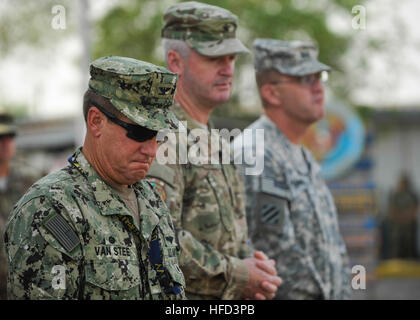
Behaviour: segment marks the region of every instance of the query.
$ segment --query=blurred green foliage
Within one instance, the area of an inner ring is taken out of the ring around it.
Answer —
[[[72,1],[68,0],[47,0],[37,1],[15,0],[7,0],[0,3],[0,58],[9,54],[13,54],[13,50],[18,46],[24,45],[40,47],[50,46],[60,40],[65,38],[72,33],[74,29],[74,25],[69,17],[70,9],[72,6]],[[66,11],[66,28],[58,31],[52,28],[51,23],[54,16],[52,8],[59,5],[63,6]]]
[[[0,4],[0,59],[10,56],[16,55],[16,49],[22,49],[30,55],[30,49],[47,49],[55,46],[58,42],[66,39],[74,33],[75,25],[72,15],[74,6],[74,1],[68,0],[47,0],[37,1],[15,0],[3,0]],[[5,101],[0,96],[0,108],[7,110],[17,118],[22,118],[26,116],[28,112],[28,106]],[[53,6],[60,6],[64,7],[65,23],[65,29],[53,29],[52,24],[53,19],[58,13],[53,11]],[[43,54],[47,55],[50,50],[44,50]]]
[[[205,3],[223,7],[230,10],[239,17],[239,37],[248,47],[252,47],[252,43],[255,38],[274,38],[288,40],[299,38],[306,40],[312,39],[321,47],[319,59],[330,64],[336,69],[340,69],[339,59],[347,47],[351,37],[338,34],[329,29],[326,21],[328,15],[337,10],[344,10],[348,12],[349,24],[351,24],[351,10],[354,5],[359,4],[364,1],[356,0],[340,0],[318,1],[316,6],[313,1],[305,0],[240,0],[210,0]],[[160,52],[156,53],[161,41],[160,31],[163,26],[163,12],[177,1],[151,0],[127,0],[119,3],[106,14],[96,25],[96,41],[94,45],[93,59],[109,54],[118,55],[124,55],[146,60],[156,63],[163,63],[163,58]]]
[[[344,71],[342,58],[358,33],[354,31],[341,33],[330,26],[335,24],[331,18],[338,15],[350,27],[352,22],[352,8],[356,5],[362,5],[367,0],[214,0],[202,1],[229,9],[239,17],[238,37],[251,49],[254,38],[274,38],[288,40],[294,39],[315,41],[320,49],[319,59],[332,66],[335,71],[331,74],[329,86],[335,95],[348,100],[353,89],[361,84]],[[114,2],[102,17],[92,22],[93,38],[91,60],[107,55],[116,55],[127,56],[152,62],[161,65],[165,65],[161,47],[161,39],[160,32],[163,25],[163,13],[170,6],[181,1],[171,0],[122,0]],[[59,0],[28,1],[22,0],[6,0],[0,3],[0,58],[12,54],[16,46],[25,45],[42,48],[49,48],[59,41],[74,36],[79,24],[78,9],[79,1]],[[52,7],[60,4],[66,8],[66,30],[57,30],[51,28]],[[229,108],[217,108],[215,115],[234,115],[240,110],[237,96],[233,96],[229,103]],[[252,54],[238,57],[235,78],[245,77],[243,66],[252,64]],[[367,57],[361,54],[353,64],[362,69]],[[371,47],[377,50],[378,44],[373,41]],[[95,16],[92,12],[88,12],[91,17]]]
[[[254,38],[274,38],[288,40],[314,40],[320,48],[319,59],[333,67],[338,78],[346,77],[342,72],[341,58],[351,43],[353,34],[341,34],[331,29],[328,24],[328,18],[333,14],[338,13],[347,18],[350,26],[353,18],[352,11],[353,6],[363,4],[361,0],[240,0],[211,0],[202,2],[222,7],[231,11],[239,17],[238,37],[251,49]],[[107,55],[118,55],[131,57],[152,62],[156,64],[164,65],[163,53],[160,46],[161,40],[160,32],[163,25],[163,13],[169,6],[181,1],[153,0],[126,0],[120,2],[106,13],[97,23],[95,27],[95,41],[93,47],[93,59]],[[345,80],[335,81],[332,74],[332,88],[335,94],[343,98],[347,97],[350,92]],[[230,108],[218,108],[214,114],[232,115],[238,111],[238,97],[233,96],[230,102]],[[241,65],[252,63],[252,56],[238,58],[235,78],[241,77]]]
[[[25,117],[27,113],[27,107],[24,105],[8,104],[2,103],[0,107],[1,109],[9,113],[15,117],[15,119],[18,119],[25,118]]]

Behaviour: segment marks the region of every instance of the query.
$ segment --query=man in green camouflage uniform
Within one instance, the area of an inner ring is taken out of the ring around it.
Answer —
[[[0,299],[6,299],[7,283],[7,264],[3,239],[3,236],[7,219],[14,205],[25,192],[36,180],[36,173],[31,170],[29,166],[20,159],[15,156],[15,145],[14,138],[17,132],[16,126],[13,123],[13,117],[2,110],[0,113]]]
[[[12,299],[183,299],[185,281],[178,265],[178,250],[169,211],[153,188],[144,178],[155,156],[158,144],[156,139],[157,131],[165,128],[176,129],[177,120],[168,108],[172,103],[178,76],[163,68],[142,61],[121,57],[105,57],[94,61],[89,68],[91,76],[83,107],[87,130],[84,145],[70,157],[68,166],[39,180],[18,202],[10,216],[6,227],[5,240],[9,267],[8,282],[8,296]]]
[[[272,298],[281,280],[277,277],[273,262],[268,260],[261,252],[254,253],[247,241],[247,232],[243,184],[236,167],[232,164],[221,164],[219,153],[214,157],[218,165],[206,159],[201,161],[195,157],[193,150],[198,138],[194,140],[194,132],[201,131],[200,142],[208,142],[211,126],[208,122],[211,112],[218,106],[229,99],[232,87],[234,62],[236,54],[249,52],[235,35],[237,24],[237,17],[225,9],[196,2],[185,2],[170,7],[164,14],[165,23],[162,32],[165,55],[169,69],[179,74],[179,79],[175,103],[171,108],[179,119],[186,122],[187,132],[189,137],[183,148],[180,135],[167,151],[175,151],[178,157],[174,163],[163,165],[159,158],[159,153],[148,175],[150,180],[159,191],[171,211],[180,246],[180,265],[186,279],[187,297],[191,299],[211,299]],[[178,158],[189,154],[189,161],[184,163]]]
[[[264,158],[264,169],[258,173],[253,163],[243,163],[243,172],[245,176],[247,192],[247,212],[250,235],[256,248],[267,252],[268,256],[275,259],[278,272],[284,283],[277,293],[276,299],[347,299],[350,294],[348,259],[345,246],[339,231],[336,209],[331,195],[321,175],[319,166],[309,151],[298,143],[309,126],[323,117],[324,113],[323,101],[324,93],[320,76],[331,69],[317,60],[318,49],[313,43],[294,41],[290,42],[268,39],[257,39],[254,43],[256,78],[265,114],[247,128],[255,136],[258,130],[264,130],[264,145],[260,141],[244,140],[245,134],[237,137],[233,142],[235,158],[237,162],[247,153],[256,152],[256,156]]]

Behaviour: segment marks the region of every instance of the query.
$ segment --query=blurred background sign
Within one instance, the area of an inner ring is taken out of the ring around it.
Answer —
[[[355,111],[354,112],[351,106],[347,105],[342,101],[333,100],[326,103],[326,114],[324,118],[310,127],[303,139],[303,144],[312,151],[315,157],[320,163],[322,167],[322,174],[328,181],[339,177],[351,169],[360,158],[364,147],[365,137],[365,133],[362,121]]]

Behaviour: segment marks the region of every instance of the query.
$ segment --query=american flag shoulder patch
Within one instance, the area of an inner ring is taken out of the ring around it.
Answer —
[[[54,214],[44,219],[43,225],[54,237],[65,249],[66,251],[71,252],[80,242],[80,241],[77,235],[73,230],[68,222],[59,214]]]

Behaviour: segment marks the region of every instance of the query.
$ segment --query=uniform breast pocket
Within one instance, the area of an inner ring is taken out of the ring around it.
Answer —
[[[318,192],[318,198],[320,199],[320,203],[321,211],[324,212],[328,213],[330,217],[331,218],[335,219],[336,217],[336,209],[335,205],[334,200],[328,188],[324,185],[317,190]]]
[[[205,177],[211,187],[212,192],[214,196],[213,206],[215,206],[214,211],[218,210],[220,215],[220,219],[224,227],[228,232],[232,232],[234,225],[234,209],[232,203],[232,198],[233,196],[229,190],[229,186],[228,186],[220,172],[211,172]]]
[[[222,224],[220,213],[220,209],[221,207],[219,202],[222,197],[217,187],[218,184],[213,175],[217,170],[213,170],[208,168],[193,166],[194,178],[190,181],[184,195],[184,207],[183,222],[185,229],[189,230],[198,239],[212,242],[215,238],[219,237],[220,233],[224,231]]]
[[[296,237],[303,243],[307,243],[311,240],[311,235],[316,234],[322,233],[319,223],[316,209],[317,207],[313,197],[309,191],[305,189],[302,189],[295,193],[295,197],[292,202],[290,208],[290,218],[295,230]],[[305,246],[302,243],[301,246]]]
[[[312,201],[310,196],[306,189],[303,188],[294,192],[293,198],[290,204],[290,208],[291,212],[296,212],[297,214],[306,212],[312,208]]]
[[[138,299],[140,291],[140,272],[138,264],[127,260],[105,261],[89,260],[85,267],[85,278],[86,282],[84,294],[86,299],[100,300],[117,299]]]

